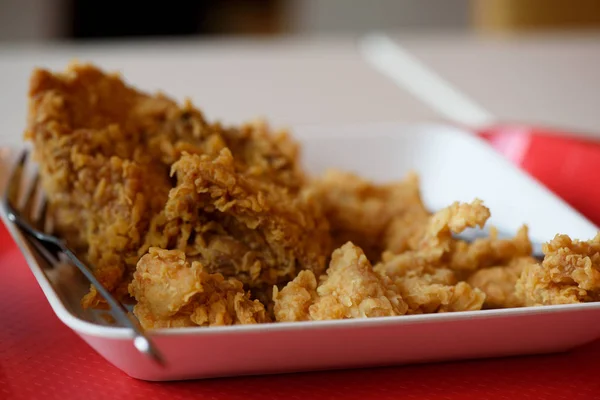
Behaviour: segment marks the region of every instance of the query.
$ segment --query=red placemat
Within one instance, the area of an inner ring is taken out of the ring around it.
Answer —
[[[597,183],[600,169],[600,141],[597,137],[592,139],[548,128],[536,127],[521,125],[499,125],[490,127],[479,132],[493,147],[560,197],[600,227],[600,187]],[[579,238],[585,240],[589,238]]]
[[[600,341],[565,353],[551,355],[372,369],[220,379],[166,383],[154,383],[139,381],[129,377],[108,363],[81,340],[55,316],[18,250],[4,227],[0,224],[0,382],[0,399],[147,399],[273,399],[395,399],[399,398],[420,399],[593,399],[600,398],[600,363]]]

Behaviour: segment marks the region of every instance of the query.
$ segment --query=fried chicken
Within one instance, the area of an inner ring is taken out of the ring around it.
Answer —
[[[484,305],[485,308],[503,308],[520,307],[524,305],[521,297],[516,295],[516,283],[524,269],[530,265],[537,262],[533,257],[527,257],[513,258],[506,266],[497,266],[480,269],[469,276],[466,282],[485,293],[486,297]]]
[[[438,312],[477,310],[481,308],[485,298],[485,294],[467,283],[459,280],[453,270],[448,267],[448,259],[451,255],[456,239],[452,238],[452,233],[459,233],[468,228],[483,227],[490,214],[489,210],[477,199],[470,203],[455,203],[431,216],[428,223],[422,225],[406,244],[412,249],[399,254],[388,251],[383,254],[381,262],[375,266],[375,271],[384,276],[391,278],[409,307],[409,313],[414,314]]]
[[[312,271],[308,270],[304,270],[299,273],[297,277],[287,284],[280,292],[276,285],[273,290],[274,314],[277,322],[282,322],[307,321],[312,319],[310,307],[320,298],[317,292],[317,279]]]
[[[514,259],[529,256],[532,250],[531,243],[529,239],[527,226],[521,227],[513,239],[500,239],[495,228],[491,227],[489,237],[477,239],[470,243],[453,237],[453,234],[458,234],[469,228],[483,228],[490,215],[490,211],[479,198],[470,203],[460,203],[456,202],[430,216],[426,222],[419,225],[405,242],[408,249],[401,253],[405,257],[398,259],[407,262],[420,262],[424,258],[443,264],[447,267],[464,275],[482,268],[507,265]],[[396,253],[388,250],[387,253]]]
[[[460,233],[468,228],[483,227],[490,215],[489,209],[483,205],[482,200],[476,199],[471,203],[463,203],[455,202],[449,206],[439,211],[429,218],[429,222],[425,225],[422,233],[415,235],[409,244],[412,249],[434,249],[439,248],[445,251],[449,251],[453,240],[452,233]]]
[[[306,177],[299,163],[299,146],[284,132],[273,132],[265,123],[255,122],[231,128],[210,122],[188,101],[181,105],[162,94],[150,95],[130,87],[117,75],[105,73],[93,66],[73,64],[62,74],[36,69],[31,78],[26,138],[32,141],[55,230],[93,270],[98,280],[120,300],[136,299],[134,312],[145,328],[228,325],[284,321],[307,321],[389,316],[594,301],[600,301],[600,235],[585,243],[560,235],[544,246],[545,258],[541,264],[532,258],[527,226],[523,226],[512,239],[500,238],[493,227],[488,237],[467,242],[456,237],[466,229],[483,228],[491,212],[478,198],[470,203],[455,203],[432,214],[421,200],[417,175],[411,174],[399,182],[378,185],[349,172],[331,170],[319,177]],[[93,286],[82,302],[84,307],[102,306],[102,300]]]
[[[389,261],[380,267],[380,272],[392,276],[402,275],[404,270],[411,269],[417,269],[446,266],[451,258],[456,245],[459,241],[452,236],[453,233],[460,233],[468,228],[483,227],[490,214],[488,208],[484,206],[482,200],[476,199],[471,203],[460,203],[456,202],[432,215],[422,224],[415,228],[413,235],[407,238],[406,244],[408,249],[394,256],[395,252],[387,250],[382,256]],[[395,261],[390,263],[391,258]]]
[[[331,263],[325,275],[321,277],[319,285],[312,271],[303,271],[291,282],[280,291],[274,288],[274,312],[277,321],[323,320],[389,316],[406,314],[407,306],[398,292],[396,288],[389,279],[374,272],[370,263],[361,249],[349,242],[333,252]]]
[[[527,226],[523,225],[512,239],[500,239],[496,229],[492,227],[489,231],[489,237],[475,239],[471,244],[463,241],[454,241],[449,264],[450,268],[454,270],[466,272],[472,271],[493,266],[501,266],[510,264],[513,260],[517,260],[524,257],[530,256],[532,252],[532,246],[529,238]]]
[[[172,167],[172,172],[177,178],[177,185],[170,192],[164,211],[155,217],[145,241],[147,247],[177,248],[200,261],[212,272],[220,272],[227,276],[234,276],[251,287],[285,283],[296,276],[301,269],[308,269],[319,275],[324,271],[326,260],[331,250],[328,223],[323,217],[311,193],[302,191],[297,195],[291,195],[286,189],[236,171],[232,154],[228,149],[223,149],[218,156],[184,154]]]
[[[135,94],[130,92],[113,77],[105,76],[94,70],[84,68],[71,70],[65,75],[55,76],[45,71],[36,71],[31,79],[29,124],[26,136],[34,142],[34,153],[39,162],[42,183],[47,194],[57,233],[94,268],[98,280],[111,291],[117,291],[128,273],[127,269],[135,266],[137,250],[142,243],[152,214],[162,208],[170,186],[165,168],[153,162],[147,154],[135,149],[140,136],[135,130],[125,131],[124,110],[137,102]],[[93,291],[86,304],[96,303]]]
[[[485,299],[485,294],[478,289],[473,287],[464,281],[452,284],[448,284],[446,279],[438,280],[436,274],[431,275],[426,274],[424,275],[410,275],[402,279],[396,279],[395,282],[399,289],[399,292],[408,304],[409,308],[409,314],[417,314],[441,312],[473,311],[481,309]]]
[[[409,174],[404,181],[383,185],[377,185],[351,173],[335,170],[330,170],[311,183],[319,200],[323,205],[331,226],[335,246],[338,247],[350,240],[363,249],[370,260],[377,261],[383,251],[392,243],[397,250],[403,250],[403,240],[413,235],[415,230],[430,216],[421,202],[418,179],[415,174]]]
[[[390,278],[409,307],[408,314],[414,314],[441,312],[468,311],[481,309],[485,296],[483,292],[465,282],[459,281],[454,272],[441,264],[441,256],[442,252],[439,248],[435,251],[428,250],[416,251],[410,251],[397,255],[388,252],[384,253],[382,261],[373,268],[381,275]]]
[[[489,211],[479,199],[471,203],[455,203],[433,215],[421,234],[409,239],[409,245],[414,249],[394,257],[388,256],[382,267],[388,275],[397,276],[408,268],[411,274],[407,278],[396,280],[403,289],[403,296],[411,306],[412,312],[430,312],[438,307],[442,310],[460,310],[461,306],[468,310],[480,309],[484,305],[489,308],[508,307],[517,307],[523,304],[515,294],[515,283],[525,265],[531,261],[530,255],[532,250],[527,227],[523,226],[512,239],[499,239],[495,228],[491,228],[489,237],[475,240],[471,243],[453,238],[452,234],[460,233],[467,228],[483,227],[490,215]],[[430,279],[433,267],[438,275],[440,270],[445,270],[444,276],[453,276],[452,280],[442,282]],[[448,309],[447,302],[452,302],[452,296],[456,296],[456,289],[460,293],[463,301],[455,304]],[[415,272],[415,266],[420,267],[420,272]]]
[[[242,283],[234,278],[225,279],[221,274],[210,274],[205,271],[201,263],[194,261],[190,263],[184,252],[177,250],[163,250],[156,248],[150,248],[148,253],[139,260],[129,290],[138,302],[133,310],[144,328],[182,327],[189,326],[212,326],[269,322],[264,306],[260,301],[250,299],[249,294],[244,291]]]
[[[530,306],[587,302],[600,300],[600,234],[588,241],[581,241],[573,240],[565,235],[556,235],[554,239],[543,245],[544,259],[542,263],[533,263],[526,266],[516,284],[516,293],[522,300],[525,305]]]
[[[63,73],[54,74],[45,70],[35,70],[31,78],[28,125],[25,136],[34,143],[34,154],[39,163],[43,187],[47,193],[57,232],[93,268],[96,276],[111,291],[126,294],[126,287],[140,257],[148,247],[145,238],[152,222],[163,212],[173,185],[169,175],[170,167],[185,153],[217,156],[226,147],[232,153],[235,171],[254,181],[260,181],[289,193],[288,201],[299,193],[306,180],[298,162],[298,146],[284,133],[272,133],[265,124],[256,123],[230,128],[206,121],[202,114],[188,102],[182,107],[163,95],[151,96],[126,85],[118,75],[106,74],[93,66],[73,64]],[[93,289],[83,302],[86,307],[96,305],[100,300]],[[183,231],[198,227],[171,225],[169,229]]]

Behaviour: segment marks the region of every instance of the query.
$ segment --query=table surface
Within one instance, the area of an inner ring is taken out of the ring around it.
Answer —
[[[268,40],[243,40],[239,39],[94,43],[84,45],[52,44],[41,46],[0,46],[0,144],[14,144],[20,142],[26,116],[26,95],[29,75],[35,66],[62,70],[69,61],[93,62],[106,69],[122,71],[129,82],[146,91],[163,90],[180,100],[188,96],[212,119],[218,119],[226,123],[237,123],[257,117],[265,117],[278,127],[302,124],[396,121],[413,122],[442,120],[439,113],[422,103],[406,90],[397,86],[366,63],[357,48],[358,37],[330,37],[326,38],[292,38]],[[521,122],[547,125],[600,134],[600,113],[596,111],[600,100],[600,80],[597,70],[600,63],[600,33],[565,36],[534,36],[523,38],[483,38],[457,34],[419,35],[391,32],[388,37],[503,122]]]
[[[367,398],[452,398],[504,399],[528,397],[538,399],[599,399],[600,341],[564,354],[375,369],[157,384],[133,380],[107,363],[56,318],[4,227],[0,226],[0,349],[0,399],[68,398],[174,398]],[[25,119],[27,80],[34,65],[62,69],[69,60],[92,61],[107,69],[120,69],[131,83],[148,91],[163,89],[179,100],[187,95],[210,116],[232,124],[262,115],[278,126],[323,123],[353,123],[381,121],[419,122],[442,119],[439,114],[371,68],[356,49],[356,38],[296,39],[252,41],[236,40],[77,45],[0,46],[0,145],[19,143]],[[458,35],[422,36],[394,33],[389,35],[394,41],[502,121],[521,121],[600,133],[599,93],[600,34],[519,39],[484,39]]]

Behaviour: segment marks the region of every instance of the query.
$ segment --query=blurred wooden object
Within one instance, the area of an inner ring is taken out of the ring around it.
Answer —
[[[488,32],[500,32],[544,30],[589,29],[600,28],[600,0],[594,0],[471,0],[472,4],[471,8],[474,27],[479,31]]]
[[[92,39],[138,37],[158,37],[194,35],[241,35],[245,34],[252,35],[275,34],[281,31],[281,0],[241,0],[195,1],[173,0],[169,2],[146,2],[141,13],[139,7],[121,7],[121,0],[105,0],[98,2],[83,0],[54,0],[65,1],[67,18],[67,36],[76,39]]]
[[[281,33],[282,27],[282,0],[221,0],[217,2],[206,2],[206,12],[201,22],[205,31],[212,34],[255,35],[269,35]]]

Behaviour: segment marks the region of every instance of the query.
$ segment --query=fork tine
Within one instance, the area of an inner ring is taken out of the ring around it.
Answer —
[[[34,239],[30,241],[30,242],[37,251],[40,256],[44,259],[47,264],[47,269],[54,269],[60,261],[59,253],[55,249],[51,250],[49,247],[44,245],[43,242],[36,240],[38,239]]]
[[[25,203],[21,211],[23,216],[30,221],[37,221],[34,214],[35,202],[39,189],[39,174],[36,174],[27,191],[25,199]]]
[[[28,153],[25,149],[19,156],[19,160],[15,166],[13,170],[9,179],[5,200],[7,202],[14,208],[16,208],[18,204],[19,194],[23,172],[24,167],[27,157]]]
[[[48,224],[47,217],[49,206],[48,200],[43,193],[40,181],[39,172],[35,177],[28,196],[26,204],[23,210],[23,215],[31,215],[29,220],[34,227],[43,233],[48,233]],[[42,249],[38,249],[45,257],[51,266],[55,265],[60,258],[58,248],[51,248],[41,245]],[[34,212],[34,205],[37,198],[38,204],[37,212]]]
[[[37,217],[34,221],[35,224],[37,228],[43,232],[46,232],[47,222],[48,206],[48,202],[46,198],[44,197],[41,204],[38,212]]]

